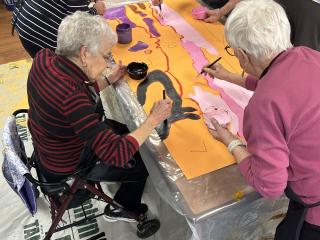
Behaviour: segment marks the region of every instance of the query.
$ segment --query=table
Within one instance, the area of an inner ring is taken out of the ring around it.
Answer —
[[[236,165],[232,165],[204,175],[189,180],[186,178],[168,150],[167,146],[162,142],[156,132],[154,131],[149,138],[141,148],[140,151],[150,175],[151,180],[161,197],[167,202],[180,214],[186,218],[193,233],[191,239],[231,239],[257,239],[255,237],[263,235],[263,224],[279,213],[285,210],[288,201],[284,198],[277,201],[270,201],[260,198],[259,194],[255,193],[247,186]],[[129,85],[124,80],[115,85],[115,89],[107,89],[108,93],[104,93],[104,101],[106,101],[109,108],[109,115],[119,121],[126,123],[130,130],[134,130],[145,120],[146,116],[145,112],[139,103],[135,94],[132,90],[134,83]],[[208,30],[220,41],[219,52],[224,58],[228,58],[221,50],[224,46],[223,34],[222,37],[223,27],[218,24],[213,30]],[[184,10],[181,15],[188,14],[190,7],[195,5],[188,1],[176,0],[175,5],[180,3]],[[116,59],[119,52],[125,46],[120,46],[113,51]],[[136,58],[143,59],[141,54]],[[129,56],[127,60],[132,61]],[[203,28],[200,24],[198,28]],[[239,71],[239,67],[234,68]],[[240,196],[242,192],[245,196]]]

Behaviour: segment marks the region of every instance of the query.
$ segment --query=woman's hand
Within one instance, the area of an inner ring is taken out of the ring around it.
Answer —
[[[238,85],[245,88],[246,76],[242,74],[243,75],[239,74],[230,72],[224,68],[221,64],[217,63],[210,68],[205,67],[203,68],[204,72],[208,74],[212,77],[215,77],[221,80],[224,80],[231,83]]]
[[[212,77],[215,77],[219,79],[229,81],[229,80],[231,73],[232,72],[230,72],[224,68],[221,64],[217,63],[209,68],[205,67],[202,69]]]
[[[163,0],[152,0],[152,5],[157,6],[163,3]]]
[[[214,23],[218,21],[223,16],[220,9],[215,9],[211,10],[207,10],[206,12],[208,16],[208,17],[204,19],[205,22],[210,23]]]
[[[239,139],[234,135],[227,129],[221,126],[216,119],[212,118],[211,120],[210,118],[212,125],[213,125],[215,129],[208,128],[209,130],[209,131],[213,137],[223,143],[227,146],[228,146],[231,141],[237,139]]]
[[[140,127],[133,132],[129,134],[137,140],[139,144],[140,147],[149,135],[155,128],[158,125],[166,119],[171,115],[172,105],[171,101],[167,99],[166,100],[162,100],[155,102],[148,117]]]
[[[168,99],[164,99],[166,100],[160,100],[155,102],[150,112],[149,119],[154,128],[155,127],[166,119],[171,116],[172,106],[172,104],[170,100]]]
[[[96,9],[98,14],[102,16],[104,13],[106,9],[106,7],[103,1],[102,0],[98,0],[98,2],[97,0],[93,7]]]
[[[118,61],[120,62],[112,68],[111,72],[107,77],[107,78],[111,85],[112,84],[116,82],[121,79],[124,75],[126,71],[126,66],[124,65],[122,65],[122,61]]]
[[[212,118],[211,121],[211,122],[215,129],[210,129],[209,127],[209,130],[213,137],[223,143],[224,143],[224,145],[228,147],[232,140],[238,140],[239,138],[231,133],[229,130],[221,126],[216,119]],[[238,164],[239,163],[244,159],[250,156],[250,154],[247,150],[243,145],[241,145],[231,151],[236,160]]]

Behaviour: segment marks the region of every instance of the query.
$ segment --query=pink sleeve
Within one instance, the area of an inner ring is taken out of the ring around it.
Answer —
[[[288,174],[287,169],[289,165],[289,150],[283,133],[284,131],[283,126],[282,117],[277,108],[271,100],[264,97],[256,100],[247,108],[244,120],[244,134],[247,141],[247,148],[251,156],[248,157],[240,162],[239,167],[241,172],[244,176],[249,184],[257,190],[262,196],[270,198],[276,198],[282,195],[288,180]]]
[[[258,79],[250,75],[248,75],[246,79],[245,86],[246,89],[253,91],[256,89],[258,83]]]

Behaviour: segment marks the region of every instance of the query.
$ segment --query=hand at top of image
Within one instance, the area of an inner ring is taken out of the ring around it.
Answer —
[[[207,12],[206,12],[208,16],[208,17],[204,19],[205,22],[210,23],[214,23],[218,21],[223,16],[220,9],[214,9],[212,10],[207,10]]]
[[[106,7],[103,1],[102,0],[98,0],[94,5],[94,7],[97,11],[98,14],[102,16],[104,13],[106,9]]]

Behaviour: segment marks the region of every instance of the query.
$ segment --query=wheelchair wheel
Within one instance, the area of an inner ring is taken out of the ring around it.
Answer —
[[[160,223],[159,220],[155,219],[151,219],[153,220],[148,220],[143,222],[139,224],[138,223],[137,230],[137,236],[140,238],[147,238],[151,236],[157,232],[160,227]]]

